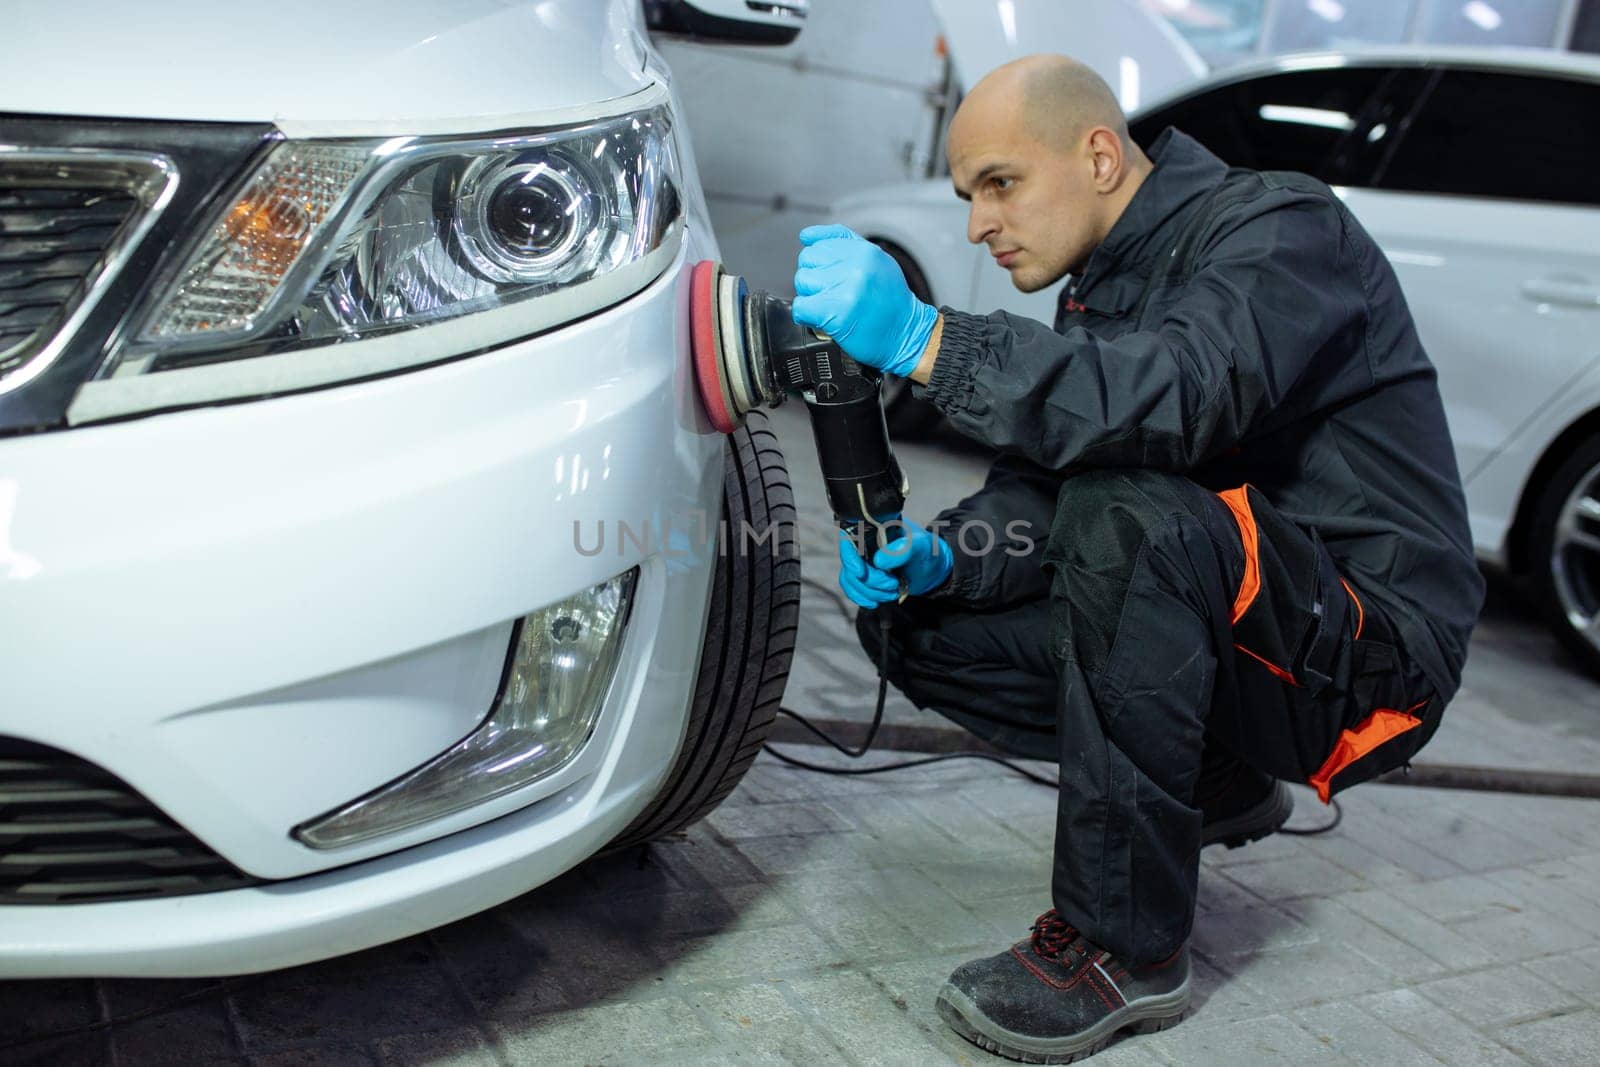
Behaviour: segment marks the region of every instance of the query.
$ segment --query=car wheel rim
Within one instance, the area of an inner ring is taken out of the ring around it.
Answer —
[[[1593,647],[1600,651],[1600,464],[1596,464],[1580,478],[1564,503],[1557,522],[1552,546],[1551,567],[1554,587],[1568,622]]]

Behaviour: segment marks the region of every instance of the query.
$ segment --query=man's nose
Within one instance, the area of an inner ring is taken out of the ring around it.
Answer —
[[[998,230],[998,225],[992,213],[974,201],[969,211],[969,217],[967,231],[967,238],[970,243],[977,244],[985,242],[987,238]]]

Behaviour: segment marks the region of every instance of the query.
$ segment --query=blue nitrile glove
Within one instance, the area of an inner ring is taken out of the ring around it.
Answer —
[[[794,280],[796,296],[792,306],[792,321],[827,334],[854,360],[899,377],[908,377],[919,362],[939,315],[936,309],[916,298],[907,287],[902,270],[887,252],[840,224],[807,227],[798,234],[802,247]]]
[[[947,579],[953,566],[953,555],[949,546],[941,537],[908,520],[898,517],[888,522],[892,529],[904,530],[903,534],[877,550],[870,565],[863,560],[849,532],[840,530],[840,549],[841,569],[839,583],[846,595],[861,607],[870,609],[900,598],[899,580],[904,577],[909,595],[920,595],[937,588]]]

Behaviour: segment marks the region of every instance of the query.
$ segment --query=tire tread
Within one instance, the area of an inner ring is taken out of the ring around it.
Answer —
[[[654,802],[606,847],[608,852],[665,836],[699,821],[730,795],[753,763],[772,730],[786,685],[799,626],[800,562],[795,534],[796,510],[785,457],[763,411],[750,411],[743,426],[727,438],[728,458],[724,474],[724,515],[729,531],[725,552],[719,549],[706,631],[685,738],[665,783]],[[777,528],[777,535],[749,548],[749,566],[740,566],[739,524],[742,519],[755,531]]]

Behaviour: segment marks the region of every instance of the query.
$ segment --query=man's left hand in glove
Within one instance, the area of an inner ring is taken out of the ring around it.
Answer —
[[[942,537],[908,520],[897,518],[886,524],[890,529],[902,530],[903,534],[876,551],[870,564],[864,561],[849,533],[841,529],[839,539],[841,566],[839,584],[848,597],[861,607],[871,609],[899,598],[899,579],[905,579],[909,595],[922,595],[942,585],[950,575],[954,561],[951,549]]]

